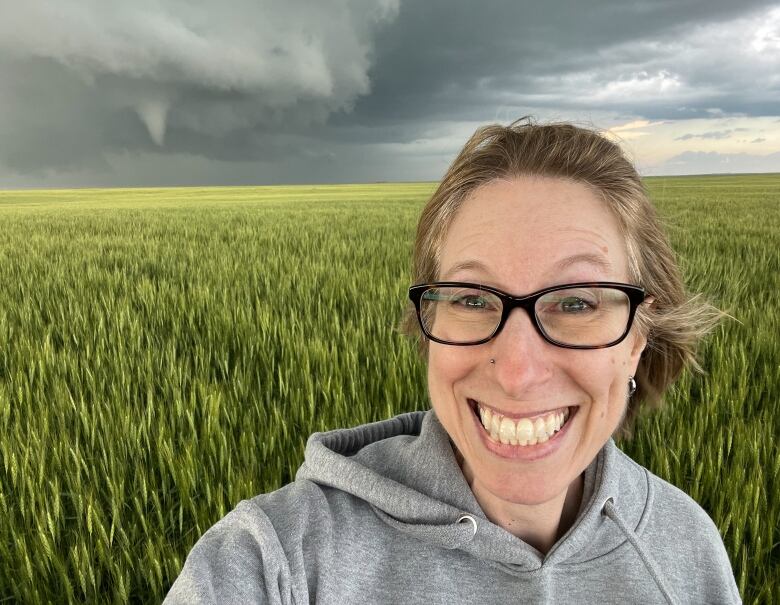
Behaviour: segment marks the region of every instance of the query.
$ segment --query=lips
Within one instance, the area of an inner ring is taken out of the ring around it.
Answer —
[[[482,418],[487,416],[485,409],[493,410],[485,407],[482,403],[469,398],[468,403],[472,410],[475,426],[486,449],[503,458],[518,460],[532,461],[550,456],[561,447],[571,425],[571,421],[579,409],[578,405],[550,409],[542,413],[534,412],[532,417],[526,414],[516,415],[518,421],[505,420],[500,413],[490,414],[490,428],[486,428]],[[548,434],[542,428],[541,419],[561,418],[565,421]],[[511,435],[513,425],[517,431],[520,426],[523,433],[527,432],[531,424],[536,435],[518,434]],[[500,424],[493,424],[492,417],[501,418]],[[542,432],[546,433],[540,440],[538,436]],[[485,408],[480,415],[480,407]]]

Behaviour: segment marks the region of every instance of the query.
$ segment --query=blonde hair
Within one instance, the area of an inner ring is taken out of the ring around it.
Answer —
[[[478,129],[461,150],[423,210],[418,223],[413,255],[413,283],[429,283],[438,279],[442,246],[449,227],[462,202],[477,188],[496,179],[526,176],[539,176],[566,179],[586,185],[600,196],[616,216],[626,244],[630,279],[655,298],[651,305],[643,304],[637,310],[635,325],[649,340],[636,371],[637,390],[630,401],[618,434],[629,437],[634,420],[642,407],[660,406],[665,392],[686,366],[701,371],[695,355],[698,341],[714,327],[724,314],[698,296],[691,296],[686,292],[672,248],[637,172],[618,146],[597,132],[566,123],[536,124],[527,117],[506,126],[491,125]],[[402,332],[418,340],[420,354],[427,359],[428,342],[421,333],[413,304],[409,303],[400,327]]]

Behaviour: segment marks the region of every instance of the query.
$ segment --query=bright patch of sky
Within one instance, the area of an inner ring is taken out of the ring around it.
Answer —
[[[780,170],[780,118],[770,117],[726,117],[713,119],[671,120],[650,121],[646,120],[637,120],[610,127],[608,132],[612,139],[620,143],[637,164],[641,173],[648,175],[659,174],[685,174],[705,172],[773,172]],[[708,158],[712,164],[709,168],[701,162]],[[713,153],[723,157],[720,162]]]

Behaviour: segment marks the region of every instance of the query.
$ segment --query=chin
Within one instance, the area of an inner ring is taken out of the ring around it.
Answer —
[[[501,476],[488,482],[482,482],[483,486],[497,497],[505,501],[525,505],[538,505],[551,501],[567,491],[569,487],[579,474],[569,478],[556,478],[553,482],[541,480],[537,478],[523,478],[514,473],[514,477],[506,477],[505,481]],[[535,485],[529,485],[532,481]]]

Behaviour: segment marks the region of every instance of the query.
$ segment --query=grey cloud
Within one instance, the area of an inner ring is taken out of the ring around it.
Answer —
[[[765,60],[763,65],[745,65],[744,60],[742,32],[734,32],[730,21],[765,12],[774,3],[760,2],[734,3],[721,0],[653,3],[609,1],[583,3],[570,0],[555,0],[546,3],[500,2],[463,4],[455,11],[448,0],[403,3],[397,22],[377,37],[377,63],[371,72],[376,93],[359,101],[357,108],[364,120],[388,121],[395,117],[418,119],[422,116],[473,117],[484,114],[485,107],[499,105],[532,108],[573,109],[615,108],[653,119],[704,116],[713,103],[729,114],[737,106],[748,114],[763,113],[765,106],[776,108],[777,92],[770,90],[779,58]],[[767,74],[764,84],[752,76]],[[682,105],[688,107],[685,117],[677,111]],[[736,77],[739,85],[734,87],[729,80]]]
[[[234,146],[255,158],[271,153],[280,145],[275,134],[324,122],[334,112],[349,112],[359,96],[370,93],[369,71],[373,55],[373,39],[377,30],[391,22],[397,13],[399,0],[375,0],[353,3],[330,0],[314,2],[203,2],[195,4],[181,1],[110,4],[93,0],[62,3],[56,7],[40,0],[32,0],[4,9],[0,27],[0,78],[8,84],[0,97],[0,132],[6,137],[0,161],[19,170],[68,166],[74,163],[99,162],[102,152],[125,149],[144,152],[157,147],[173,152],[186,150],[209,157],[231,158]],[[45,149],[41,143],[59,138],[62,142]]]
[[[76,169],[90,167],[97,169],[105,168],[105,163],[99,153],[106,143],[104,124],[112,122],[114,131],[119,132],[127,126],[126,119],[107,110],[101,98],[89,91],[82,81],[73,78],[52,63],[38,59],[30,59],[9,63],[5,57],[0,57],[0,71],[3,81],[14,85],[0,87],[0,140],[4,141],[0,149],[0,161],[17,171],[42,173],[48,170]],[[138,122],[133,116],[132,123]]]
[[[153,180],[156,184],[192,182],[187,157],[200,174],[222,183],[221,173],[242,183],[271,182],[390,180],[399,178],[437,178],[457,145],[432,157],[413,142],[442,139],[457,125],[510,120],[528,113],[541,117],[616,116],[661,120],[738,115],[777,115],[780,48],[772,39],[780,33],[780,12],[770,13],[778,0],[665,0],[654,2],[551,0],[544,3],[526,1],[408,0],[228,0],[149,0],[120,4],[95,0],[27,1],[0,0],[0,163],[13,173],[34,175],[39,183],[68,182],[73,173],[102,183]]]
[[[688,133],[674,139],[680,141],[695,139],[716,139],[714,140],[726,139],[730,137],[732,133],[747,131],[749,129],[743,128],[737,128],[733,129],[729,129],[720,131],[711,131],[699,134],[694,134]]]

